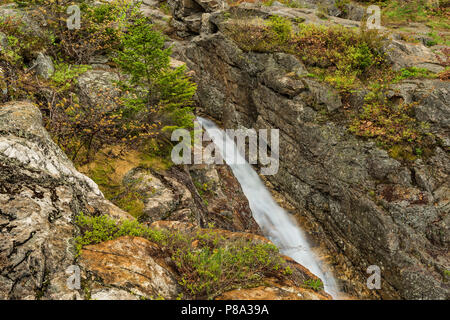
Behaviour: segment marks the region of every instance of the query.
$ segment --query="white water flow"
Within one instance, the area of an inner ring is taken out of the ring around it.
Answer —
[[[302,231],[291,216],[282,208],[276,203],[258,175],[252,167],[239,152],[234,140],[229,137],[225,132],[216,126],[213,122],[203,118],[200,117],[196,118],[206,131],[216,146],[226,163],[229,165],[240,184],[248,200],[254,218],[264,233],[280,250],[284,254],[290,257],[308,269],[323,281],[325,291],[335,298],[339,297],[336,283],[332,275],[322,270]]]

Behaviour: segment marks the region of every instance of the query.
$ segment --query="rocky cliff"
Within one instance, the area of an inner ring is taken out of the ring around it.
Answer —
[[[183,26],[177,29],[190,40],[179,43],[176,50],[179,59],[185,61],[195,73],[195,79],[199,86],[197,96],[201,111],[220,122],[225,127],[240,127],[261,129],[280,128],[280,171],[275,175],[267,177],[279,193],[283,194],[299,213],[315,225],[313,232],[333,256],[330,260],[347,291],[358,295],[413,299],[448,299],[449,290],[444,274],[449,262],[449,179],[449,142],[450,82],[437,80],[406,80],[391,86],[387,99],[414,102],[416,118],[430,123],[433,133],[440,139],[429,158],[406,162],[395,159],[373,142],[357,138],[349,132],[345,122],[340,119],[348,104],[355,108],[361,108],[366,91],[357,91],[345,99],[335,89],[324,83],[311,78],[304,63],[293,55],[280,52],[255,52],[242,49],[229,32],[231,26],[245,20],[276,15],[313,24],[355,26],[360,22],[331,17],[327,20],[319,19],[313,10],[282,7],[269,7],[247,4],[217,12],[211,7],[194,7],[178,2],[174,9],[174,19]],[[392,66],[418,66],[436,70],[444,70],[437,57],[430,49],[420,44],[410,44],[400,40],[389,40],[387,52]],[[365,289],[366,268],[370,265],[379,265],[383,281],[382,289],[375,292]],[[202,18],[197,20],[199,27],[192,22],[194,15]]]
[[[448,271],[450,263],[449,248],[450,95],[448,46],[437,43],[423,24],[411,26],[419,33],[381,27],[389,33],[369,57],[383,57],[382,67],[354,71],[363,81],[347,89],[349,74],[339,76],[336,70],[348,70],[334,60],[342,58],[342,53],[323,51],[323,47],[339,41],[347,31],[328,33],[331,26],[351,31],[362,28],[367,9],[361,4],[332,1],[269,1],[177,0],[161,1],[145,0],[139,11],[168,36],[166,45],[173,47],[172,67],[186,64],[198,87],[195,97],[197,114],[211,118],[225,128],[280,129],[280,168],[277,174],[265,178],[276,199],[295,216],[308,233],[317,252],[332,269],[342,292],[357,298],[381,299],[449,299]],[[14,73],[10,61],[0,61],[0,100],[9,102],[0,106],[0,299],[174,299],[179,298],[254,299],[329,299],[318,279],[302,266],[276,253],[252,217],[248,202],[238,182],[227,165],[170,166],[158,159],[147,159],[141,150],[122,150],[113,145],[100,150],[90,162],[75,167],[43,126],[41,112],[32,102],[11,100],[20,95],[19,82],[31,76],[42,82],[55,74],[54,62],[45,47],[24,58],[29,66],[22,75]],[[247,289],[240,283],[218,288],[213,296],[183,276],[190,270],[189,255],[232,247],[238,251],[248,246],[264,256],[267,263],[256,273],[258,280]],[[73,92],[84,107],[114,106],[116,102],[115,82],[123,78],[113,61],[113,55],[100,53],[89,57],[82,72],[74,71]],[[0,17],[19,17],[25,21],[27,35],[41,36],[46,25],[36,14],[36,7],[28,10],[11,3],[0,6]],[[366,286],[367,268],[372,265],[381,267],[382,289],[371,290]],[[71,289],[67,284],[70,266],[80,267],[80,289]],[[360,37],[354,36],[355,51],[349,51],[359,67],[364,64],[365,46],[355,46]],[[324,39],[303,38],[296,42],[286,37],[301,30],[329,37]],[[393,77],[382,90],[366,79]],[[8,48],[8,34],[0,33],[0,52]],[[45,87],[36,94],[56,99],[56,94]],[[384,135],[405,143],[391,146]],[[368,36],[367,43],[379,41]],[[42,107],[45,116],[52,111]],[[383,103],[373,102],[380,95]],[[385,104],[392,108],[375,109]]]

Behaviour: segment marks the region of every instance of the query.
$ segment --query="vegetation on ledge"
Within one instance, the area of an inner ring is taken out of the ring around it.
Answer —
[[[237,238],[229,239],[213,229],[200,229],[190,232],[185,232],[160,230],[144,226],[136,221],[124,221],[119,224],[106,216],[91,217],[80,213],[76,221],[81,231],[81,235],[75,239],[77,250],[79,254],[84,246],[114,239],[127,235],[145,238],[161,247],[163,254],[170,258],[179,276],[179,284],[184,288],[186,295],[198,299],[212,299],[224,292],[238,288],[254,287],[260,285],[266,277],[286,277],[292,274],[292,270],[280,255],[278,249],[273,244],[253,241],[245,238]]]
[[[367,89],[363,107],[344,111],[350,132],[360,137],[373,139],[393,157],[400,160],[412,161],[431,152],[433,141],[428,131],[428,124],[420,122],[414,117],[414,104],[395,103],[387,99],[386,95],[389,85],[405,79],[418,78],[434,78],[438,76],[427,70],[414,67],[393,71],[386,58],[382,49],[386,36],[376,30],[358,29],[339,26],[325,26],[293,22],[289,19],[273,15],[267,20],[256,18],[252,21],[236,20],[227,27],[228,34],[244,51],[263,52],[282,52],[296,55],[310,71],[308,76],[327,83],[336,88],[344,98],[363,88]]]

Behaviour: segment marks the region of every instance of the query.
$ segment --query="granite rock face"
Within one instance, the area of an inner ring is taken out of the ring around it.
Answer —
[[[61,150],[55,145],[42,125],[41,112],[29,102],[14,102],[0,106],[0,262],[0,298],[5,299],[69,299],[80,294],[69,289],[66,284],[67,276],[66,269],[75,263],[75,253],[72,240],[77,231],[72,220],[80,211],[94,213],[99,211],[97,204],[101,204],[101,213],[110,214],[117,218],[131,218],[128,214],[122,211],[103,198],[102,194],[95,183],[87,177],[79,173]]]
[[[449,249],[450,145],[449,117],[450,83],[438,80],[406,80],[392,86],[387,99],[415,103],[414,112],[418,120],[428,122],[437,141],[431,156],[411,163],[398,162],[373,143],[355,138],[338,119],[344,105],[341,97],[333,88],[307,77],[307,71],[303,63],[293,56],[282,53],[244,53],[223,31],[234,21],[225,18],[225,13],[246,17],[268,17],[276,15],[308,23],[357,27],[365,12],[358,6],[352,6],[345,14],[334,5],[334,1],[323,1],[330,7],[328,19],[320,19],[316,14],[317,1],[306,1],[312,8],[293,9],[279,4],[269,7],[245,3],[230,8],[224,0],[168,0],[173,15],[169,22],[179,40],[174,42],[175,59],[186,63],[198,86],[196,98],[201,112],[220,122],[227,128],[280,128],[280,170],[276,175],[267,177],[272,186],[315,228],[311,236],[326,247],[333,268],[345,293],[364,298],[449,299],[449,285],[445,275],[450,263]],[[177,298],[181,290],[169,261],[160,258],[161,248],[142,238],[124,237],[84,248],[80,257],[75,256],[74,238],[80,233],[73,220],[80,212],[109,215],[117,220],[134,218],[104,198],[96,184],[78,171],[45,131],[39,110],[29,102],[13,102],[0,106],[0,299],[100,299]],[[144,215],[139,219],[153,227],[177,231],[204,227],[213,222],[225,237],[247,237],[255,241],[269,241],[262,237],[238,183],[227,166],[191,166],[158,172],[137,167],[128,172],[123,180],[123,185],[132,184],[144,195]],[[114,107],[114,83],[119,76],[106,65],[108,57],[92,57],[92,69],[79,77],[78,86],[84,105]],[[297,283],[266,279],[265,286],[223,293],[220,299],[329,299],[325,293],[304,289]],[[437,72],[443,69],[443,63],[425,46],[395,39],[386,42],[385,51],[395,69],[414,66]],[[21,16],[33,34],[41,35],[40,23],[13,5],[0,6],[0,16]],[[371,291],[366,288],[367,268],[370,264],[381,267],[382,290]],[[81,267],[82,289],[68,289],[66,269],[73,264]],[[157,10],[158,1],[144,0],[143,14],[167,24],[168,16]],[[290,260],[299,280],[314,279],[306,269]],[[41,58],[42,74],[45,78],[51,74],[50,63]],[[360,105],[365,93],[361,91],[352,97],[352,104]],[[111,93],[108,100],[98,100],[98,91]],[[5,47],[5,37],[0,34],[0,46]]]

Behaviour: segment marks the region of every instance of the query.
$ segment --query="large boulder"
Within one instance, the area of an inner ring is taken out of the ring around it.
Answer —
[[[80,296],[80,292],[69,289],[66,284],[68,276],[66,272],[69,266],[74,265],[76,260],[73,239],[77,232],[73,219],[81,212],[108,214],[112,212],[114,217],[121,219],[132,219],[129,215],[105,200],[97,186],[92,180],[78,172],[70,161],[53,141],[42,125],[41,112],[29,102],[13,102],[0,106],[0,299],[69,299]],[[102,204],[100,211],[97,202]]]
[[[86,246],[82,251],[81,256],[80,263],[89,273],[88,279],[97,279],[89,285],[91,298],[105,300],[115,300],[120,291],[120,299],[126,298],[127,300],[139,297],[144,297],[150,299],[162,298],[169,299],[175,299],[181,293],[181,289],[177,282],[175,274],[163,259],[157,259],[161,254],[161,249],[156,245],[143,238],[135,237],[125,236],[117,239],[104,242],[99,244]]]
[[[77,82],[81,103],[87,104],[94,108],[101,108],[105,110],[112,109],[116,106],[116,99],[119,95],[119,91],[116,84],[119,79],[118,74],[112,71],[97,69],[89,70],[78,77]]]

